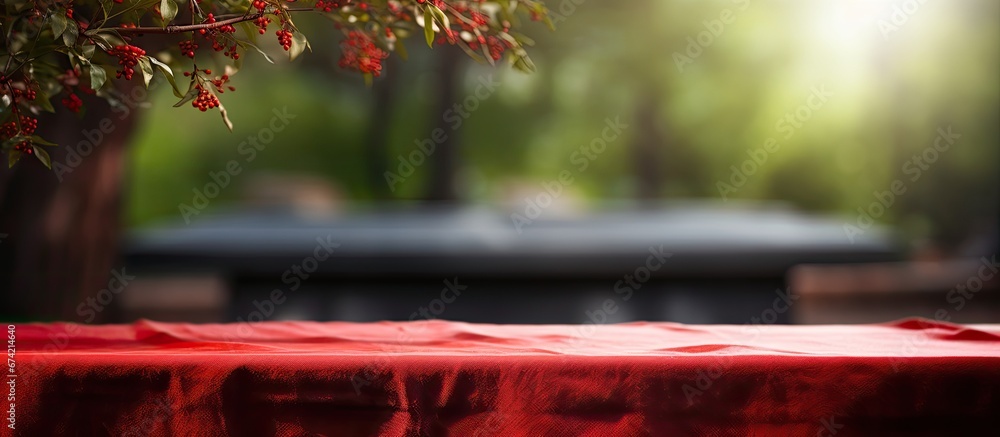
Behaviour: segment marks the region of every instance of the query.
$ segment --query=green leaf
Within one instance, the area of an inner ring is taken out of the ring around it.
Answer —
[[[51,16],[51,26],[53,33],[53,38],[58,38],[64,33],[68,26],[68,22],[65,15],[65,11],[56,9]]]
[[[78,29],[74,21],[74,25],[68,25],[62,34],[63,44],[69,47],[74,47],[79,36]]]
[[[99,65],[89,64],[89,72],[91,84],[91,88],[96,91],[100,89],[105,83],[107,79],[107,74],[105,70]]]
[[[424,32],[425,39],[429,47],[433,48],[435,33],[433,27],[433,21],[432,14],[429,13],[426,7],[422,12]]]
[[[181,100],[174,105],[174,107],[179,107],[192,100],[197,96],[198,92],[196,85],[198,80],[197,75],[191,75],[191,79],[189,83],[189,87],[188,90],[181,99]]]
[[[464,44],[457,44],[457,46],[461,48],[464,52],[476,62],[481,64],[486,63],[486,59],[480,54],[474,51]],[[490,56],[488,59],[492,59]]]
[[[51,163],[51,159],[48,153],[41,147],[37,146],[33,146],[34,155],[48,168],[51,169],[52,164]]]
[[[495,66],[495,62],[490,52],[487,44],[481,44],[480,49],[484,56],[484,60],[488,62],[491,66]],[[478,35],[480,35],[478,29],[474,31]]]
[[[99,32],[92,35],[100,40],[98,41],[103,43],[102,48],[105,50],[109,50],[114,47],[125,45],[125,41],[119,36],[115,33],[111,32]]]
[[[179,107],[192,100],[198,95],[198,89],[192,86],[186,93],[182,96],[180,101],[173,105],[175,107]]]
[[[534,64],[528,56],[527,53],[522,50],[520,51],[514,51],[512,56],[513,66],[517,69],[525,73],[533,73],[537,70]]]
[[[289,50],[289,56],[290,60],[294,60],[302,53],[308,48],[311,52],[311,47],[304,34],[297,31],[292,33],[292,42],[291,46]]]
[[[29,138],[23,135],[16,135],[12,137],[5,140],[0,148],[1,149],[12,147],[17,144],[25,141],[29,139]]]
[[[156,57],[149,56],[149,61],[157,67],[161,71],[168,81],[172,87],[174,95],[179,98],[183,98],[184,95],[179,88],[177,84],[172,70],[169,66],[155,58]]]
[[[176,16],[178,12],[178,7],[176,3],[172,0],[161,0],[160,7],[160,13],[163,19],[164,23],[164,27],[172,21]]]
[[[256,45],[250,42],[244,41],[239,42],[243,45],[252,47],[253,48],[263,56],[269,63],[274,64],[274,62],[267,53],[266,53],[260,48]],[[294,40],[293,38],[293,42],[294,44]]]
[[[439,8],[431,3],[427,3],[427,7],[431,12],[433,16],[442,26],[442,32],[447,33],[450,28],[450,21],[443,11]]]
[[[35,102],[37,104],[44,110],[48,112],[56,112],[50,101],[50,97],[48,93],[43,89],[37,92],[37,96]]]
[[[250,42],[256,44],[259,33],[258,28],[247,21],[244,21],[237,24],[243,29],[245,35]]]
[[[103,20],[106,21],[109,17],[109,11],[113,8],[112,0],[99,0],[100,5],[103,16]]]
[[[552,19],[547,15],[547,14],[543,16],[543,21],[551,31],[555,31],[556,29],[555,25]]]
[[[81,47],[80,52],[83,58],[88,60],[92,59],[96,49],[96,45],[92,44],[88,44]]]
[[[37,135],[32,135],[30,138],[33,144],[37,145],[50,146],[54,147],[59,146],[55,143],[53,143],[46,140]]]
[[[12,168],[20,159],[23,153],[21,151],[10,149],[8,153],[8,160],[9,168]]]
[[[7,6],[11,6],[14,8],[15,12],[19,12],[28,6],[29,6],[28,1],[24,0],[5,0],[4,3]]]
[[[395,42],[394,49],[395,53],[404,61],[408,60],[408,53],[402,40],[400,39]]]
[[[153,71],[149,56],[142,56],[139,60],[138,64],[140,68],[142,73],[145,86],[148,87],[153,77]]]
[[[233,132],[233,124],[229,118],[228,119],[228,114],[224,106],[220,102],[218,107],[219,109],[224,122],[230,132]]]

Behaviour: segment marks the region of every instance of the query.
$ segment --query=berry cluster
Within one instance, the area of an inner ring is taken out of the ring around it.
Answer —
[[[33,135],[37,127],[37,120],[27,116],[19,116],[19,127],[17,122],[13,121],[7,122],[0,126],[0,137],[7,138],[12,138],[18,135],[28,136]],[[33,148],[29,139],[14,145],[14,150],[20,151],[29,154],[33,154]]]
[[[224,53],[224,56],[230,57],[234,60],[238,60],[240,58],[240,54],[238,52],[238,44],[234,44],[228,48]]]
[[[315,9],[319,11],[328,13],[343,6],[350,5],[352,2],[352,0],[317,0],[315,5]],[[364,5],[365,7],[368,5]]]
[[[177,48],[162,61],[173,64],[198,59],[197,51],[214,52],[236,61],[226,63],[225,71],[231,74],[238,68],[245,49],[258,47],[236,35],[236,24],[240,23],[252,33],[255,27],[263,38],[274,23],[276,40],[285,51],[300,50],[303,37],[290,19],[293,12],[318,12],[333,20],[335,29],[342,33],[340,67],[365,75],[366,82],[381,75],[388,52],[401,48],[400,40],[416,32],[418,18],[426,18],[424,33],[437,34],[440,44],[458,45],[475,58],[477,52],[494,61],[511,54],[514,67],[529,71],[533,67],[521,49],[520,35],[508,33],[513,17],[532,14],[534,19],[544,18],[546,9],[536,0],[243,0],[239,1],[191,0],[190,9],[166,14],[158,9],[160,1],[112,0],[107,3],[125,9],[98,20],[89,17],[93,11],[75,11],[75,0],[35,0],[4,21],[11,38],[33,40],[30,47],[46,55],[31,56],[0,75],[0,95],[10,109],[0,121],[0,140],[17,139],[25,153],[43,153],[37,146],[42,140],[30,140],[38,123],[32,118],[23,118],[20,114],[31,115],[59,100],[68,112],[83,113],[86,94],[112,99],[99,89],[107,84],[102,69],[115,70],[117,79],[132,80],[137,65],[147,81],[153,61],[172,80],[171,71],[145,51],[144,34],[167,34],[176,36]],[[184,95],[173,80],[169,81],[183,104],[189,102],[201,111],[221,107],[220,99],[225,91],[234,91],[228,75],[213,76],[211,71],[199,69],[188,72],[193,89]],[[96,50],[103,51],[92,65],[81,58],[72,71],[46,67],[49,52],[58,51],[92,58]],[[149,14],[175,17],[157,27],[143,26]],[[116,59],[118,67],[101,66],[96,62],[109,63]],[[49,18],[58,21],[58,25],[50,27]],[[54,32],[67,25],[69,32]],[[496,5],[505,10],[499,14]]]
[[[371,38],[359,31],[349,31],[348,38],[341,43],[342,55],[339,61],[340,68],[355,70],[365,74],[371,74],[376,77],[380,76],[382,68],[382,61],[389,56],[387,53],[376,46]]]
[[[474,26],[478,27],[482,27],[487,25],[488,21],[488,17],[484,14],[477,11],[473,11],[470,13],[470,17],[472,20]]]
[[[37,120],[31,117],[23,115],[19,117],[19,127],[18,122],[12,121],[7,122],[0,126],[0,134],[5,138],[11,138],[20,134],[26,136],[33,135],[37,127]]]
[[[204,112],[210,109],[220,106],[220,100],[212,92],[201,85],[197,85],[198,95],[192,102],[192,106],[199,109],[200,111]]]
[[[286,52],[290,49],[292,42],[292,32],[286,29],[283,29],[276,31],[277,38],[279,43]]]
[[[214,86],[217,92],[222,93],[228,88],[229,91],[234,91],[237,89],[232,86],[226,86],[230,78],[229,76],[225,74],[211,81],[212,85]]]
[[[227,24],[213,29],[198,29],[199,34],[204,35],[211,33],[235,33],[236,31],[235,27],[231,24]],[[212,24],[217,22],[217,21],[213,13],[209,13],[206,19],[202,24]]]
[[[20,116],[21,129],[22,133],[27,136],[33,135],[37,128],[38,124],[37,119],[26,116]]]
[[[494,61],[498,61],[502,58],[503,54],[510,46],[509,42],[500,39],[494,36],[489,36],[486,43],[489,51],[490,55]]]
[[[83,102],[76,94],[71,92],[67,96],[62,99],[62,103],[66,108],[75,113],[79,113],[83,105]]]
[[[254,24],[259,28],[258,32],[262,35],[266,33],[266,30],[271,21],[270,19],[262,15],[255,19]]]
[[[197,50],[199,46],[193,39],[191,40],[180,41],[179,45],[182,55],[193,59],[195,56],[195,50]]]
[[[38,120],[27,116],[28,115],[21,115],[21,133],[27,136],[34,135],[35,133],[35,129],[38,129]]]
[[[14,145],[13,150],[20,151],[29,155],[34,154],[34,149],[30,141],[24,141]]]
[[[231,23],[214,28],[208,29],[203,28],[198,30],[197,34],[202,36],[212,41],[212,49],[217,52],[224,52],[224,55],[235,60],[239,59],[236,43],[229,45],[227,40],[220,35],[235,33],[236,29]],[[192,41],[188,42],[181,42],[181,49],[183,55],[194,58],[194,50],[199,46]],[[210,12],[202,24],[212,24],[217,22],[215,15]]]
[[[25,91],[17,88],[13,88],[13,100],[16,101],[26,100],[27,101],[33,101],[37,96],[37,92],[31,88],[31,84],[27,83]]]
[[[140,58],[146,54],[144,50],[136,46],[128,45],[122,45],[114,47],[109,53],[111,55],[119,58],[119,63],[123,68],[116,73],[116,78],[124,78],[130,81],[134,74],[134,68],[138,63]]]

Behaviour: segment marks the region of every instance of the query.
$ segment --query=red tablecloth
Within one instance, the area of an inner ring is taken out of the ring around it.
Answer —
[[[962,326],[912,320],[892,324],[859,326],[701,326],[655,323],[596,326],[504,326],[441,322],[381,323],[367,324],[292,322],[219,325],[166,324],[143,321],[132,325],[100,326],[23,324],[15,326],[15,428],[18,435],[447,435],[553,435],[623,436],[634,435],[763,435],[840,436],[863,435],[996,435],[1000,420],[1000,325]]]

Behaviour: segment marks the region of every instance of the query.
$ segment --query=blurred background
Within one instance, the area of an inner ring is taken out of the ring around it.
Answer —
[[[38,210],[37,241],[0,241],[11,286],[2,313],[9,319],[125,322],[141,318],[207,322],[301,319],[374,321],[434,318],[497,323],[605,323],[638,320],[666,320],[693,323],[870,323],[915,316],[962,322],[1000,322],[1000,299],[996,287],[1000,194],[1000,3],[989,0],[934,2],[875,0],[816,1],[549,0],[557,31],[529,24],[536,74],[476,64],[458,51],[408,41],[409,59],[392,58],[369,90],[359,76],[338,70],[337,32],[321,19],[302,24],[316,51],[291,64],[249,56],[233,83],[238,90],[221,96],[236,127],[230,134],[216,115],[171,106],[169,87],[155,88],[114,157],[97,152],[60,184],[105,183],[80,202],[78,193],[52,194]],[[27,232],[29,218],[3,220],[9,235]],[[41,244],[54,254],[30,266],[22,261]],[[83,220],[96,202],[115,218]],[[89,239],[81,226],[120,229]],[[120,180],[103,181],[110,165],[122,167]],[[78,281],[61,265],[95,272]],[[3,213],[13,215],[12,191],[7,189]],[[93,193],[110,191],[111,200],[100,202]],[[17,279],[26,270],[38,272],[33,279]],[[54,235],[83,235],[61,243]]]

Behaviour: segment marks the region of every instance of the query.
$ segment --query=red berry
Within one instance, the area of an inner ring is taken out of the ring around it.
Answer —
[[[79,113],[83,105],[83,101],[75,94],[71,92],[64,98],[62,100],[63,105],[67,107],[71,112]]]
[[[347,39],[341,43],[342,55],[339,61],[339,67],[353,70],[367,74],[371,74],[376,77],[380,76],[382,68],[382,62],[389,54],[376,46],[371,38],[365,34],[359,31],[350,31]]]
[[[207,89],[206,89],[201,85],[197,85],[198,95],[192,102],[192,106],[203,112],[216,107],[220,105],[218,98]]]
[[[20,116],[19,123],[12,121],[0,125],[0,137],[5,139],[14,137],[18,135],[29,136],[33,135],[37,127],[37,120],[27,116]],[[33,148],[30,140],[26,140],[14,145],[14,149],[28,154],[33,154]]]
[[[197,43],[193,40],[187,41],[180,41],[179,45],[182,55],[193,59],[195,56],[195,50],[199,47]]]
[[[134,74],[134,68],[138,63],[139,59],[147,53],[142,49],[136,46],[128,45],[123,45],[112,48],[109,52],[110,55],[115,56],[119,58],[119,64],[123,68],[116,73],[116,77],[120,78],[123,77],[127,80],[131,80]]]
[[[282,29],[275,32],[278,38],[279,43],[283,48],[283,49],[287,51],[290,49],[292,42],[292,31]]]
[[[259,16],[261,17],[256,18],[254,22],[259,29],[259,34],[266,34],[266,29],[271,21],[270,19],[264,16]]]

